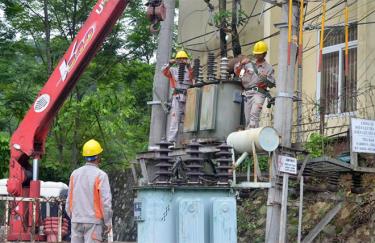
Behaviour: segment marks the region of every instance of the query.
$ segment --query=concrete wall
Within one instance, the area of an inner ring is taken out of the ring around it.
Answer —
[[[193,58],[200,57],[203,63],[206,63],[207,51],[212,49],[218,56],[220,52],[219,32],[216,27],[210,25],[210,15],[207,6],[203,0],[179,0],[179,6],[178,43],[184,42],[189,39],[214,31],[216,31],[203,37],[192,40],[181,45],[185,49],[186,49]],[[240,40],[241,44],[247,44],[263,37],[264,19],[257,17],[250,18],[245,27],[241,26],[237,29],[240,33]],[[242,11],[249,16],[254,6],[255,1],[242,1]],[[259,0],[253,12],[253,15],[261,12],[263,8],[263,2]],[[218,1],[216,0],[211,1],[215,8],[212,17],[218,13]],[[246,54],[250,53],[252,46],[243,47],[242,52]],[[232,10],[232,3],[228,1],[227,10]],[[231,48],[231,38],[228,39],[228,48]],[[232,52],[230,51],[227,56],[233,56]]]
[[[368,119],[374,119],[374,105],[370,99],[374,95],[369,85],[374,83],[373,77],[375,69],[371,65],[375,59],[373,51],[375,47],[374,39],[375,35],[371,30],[374,26],[370,25],[358,25],[358,32],[357,63],[357,89],[358,93],[357,104],[357,111],[353,112],[326,116],[325,118],[327,130],[325,135],[330,135],[347,131],[350,117],[358,117]],[[304,47],[305,51],[303,57],[303,65],[304,69],[303,74],[303,109],[304,119],[303,123],[309,123],[302,127],[307,132],[303,135],[308,136],[315,129],[319,128],[318,102],[320,83],[320,77],[318,74],[318,70],[319,37],[320,29],[305,31],[304,38]],[[349,22],[355,22],[360,20],[371,11],[375,9],[375,1],[367,0],[361,0],[359,1],[352,0],[348,1],[350,6],[349,11]],[[342,1],[330,1],[327,5],[327,18],[326,26],[344,24],[344,3],[328,11],[328,9]],[[319,14],[321,9],[311,12],[318,4],[309,2],[307,20]],[[321,17],[309,21],[304,25],[319,26],[321,21]],[[360,21],[365,22],[374,21],[375,17],[373,14],[368,17]]]
[[[369,119],[375,119],[373,98],[374,94],[370,85],[374,83],[375,68],[371,67],[375,57],[375,37],[374,24],[363,24],[358,26],[357,73],[357,84],[358,90],[357,111],[353,113],[348,113],[326,116],[326,135],[341,133],[347,130],[350,117],[354,116]],[[310,25],[318,29],[304,31],[303,80],[303,121],[304,125],[302,129],[306,132],[302,135],[305,139],[313,132],[319,132],[319,110],[318,103],[320,79],[318,72],[319,37],[321,18],[320,14],[322,9],[319,5],[321,3],[309,2],[307,10],[305,27]],[[178,35],[178,41],[182,42],[193,37],[215,30],[215,28],[208,25],[209,14],[205,3],[201,0],[180,0],[180,9]],[[280,7],[274,7],[270,11],[266,11],[261,18],[257,17],[251,18],[245,26],[239,27],[241,41],[242,45],[255,41],[278,31],[273,25],[280,22]],[[187,42],[182,45],[190,53],[193,58],[200,57],[205,65],[208,50],[215,50],[216,55],[219,56],[219,32]],[[375,9],[375,0],[349,0],[350,10],[350,22],[358,21]],[[326,25],[344,24],[344,4],[336,5],[342,1],[334,0],[327,3]],[[277,73],[279,35],[266,40],[269,45],[268,60],[275,68]],[[256,1],[241,1],[244,12],[249,15]],[[258,1],[253,13],[258,13],[272,5]],[[272,117],[272,111],[264,110],[262,119],[266,120]],[[243,54],[251,54],[252,46],[244,46],[242,50]],[[375,21],[375,14],[371,14],[360,22]],[[214,13],[218,12],[217,0],[212,2],[215,7]],[[231,11],[231,3],[229,1],[227,9]],[[232,56],[232,52],[228,52],[228,57]],[[232,47],[229,43],[228,48]]]

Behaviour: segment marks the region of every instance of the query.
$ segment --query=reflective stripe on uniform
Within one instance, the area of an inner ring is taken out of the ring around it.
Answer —
[[[162,73],[167,77],[170,83],[170,87],[172,88],[176,88],[176,80],[173,76],[173,75],[170,70],[170,68],[171,67],[167,66],[166,67],[162,69]]]
[[[69,187],[70,185],[69,192],[69,209],[70,213],[72,212],[73,204],[73,195],[74,181],[73,176],[71,176],[70,181]]]
[[[97,219],[102,219],[104,218],[103,214],[103,210],[101,194],[100,190],[101,184],[101,182],[98,176],[97,176],[95,180],[94,189],[94,205],[95,215]]]

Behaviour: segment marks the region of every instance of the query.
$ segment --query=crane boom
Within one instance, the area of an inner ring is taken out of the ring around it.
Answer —
[[[40,92],[17,129],[12,136],[10,143],[10,149],[11,153],[9,177],[7,185],[7,189],[10,195],[35,198],[40,196],[40,182],[38,179],[38,167],[39,161],[45,152],[45,141],[51,124],[57,113],[76,84],[79,78],[92,59],[119,18],[128,4],[128,0],[99,0],[92,11],[65,54]],[[31,203],[21,202],[11,211],[10,227],[10,231],[8,235],[8,240],[31,240],[31,230],[32,220],[31,213],[27,214],[27,206],[29,206],[29,212],[32,212]],[[29,161],[31,157],[33,161],[32,167]],[[35,240],[40,239],[36,236]]]

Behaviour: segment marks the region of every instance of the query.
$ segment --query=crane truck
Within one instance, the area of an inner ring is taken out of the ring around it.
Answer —
[[[7,191],[11,196],[25,198],[40,198],[40,192],[39,167],[42,158],[45,153],[45,144],[51,124],[56,115],[69,95],[87,66],[100,48],[106,37],[110,32],[114,25],[121,16],[128,4],[129,0],[99,0],[95,5],[92,11],[73,41],[67,51],[59,62],[52,74],[38,94],[36,99],[26,114],[24,118],[16,130],[11,137],[10,146],[9,178],[7,184]],[[44,240],[44,236],[38,230],[41,223],[39,219],[39,211],[37,206],[34,210],[32,202],[18,201],[14,201],[10,203],[11,210],[9,224],[8,240],[11,241],[19,240],[24,241]],[[161,1],[150,0],[148,18],[155,24],[155,18],[162,22],[164,15],[157,8],[161,4]]]

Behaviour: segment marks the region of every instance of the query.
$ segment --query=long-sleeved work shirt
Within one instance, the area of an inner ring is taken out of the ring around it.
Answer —
[[[255,71],[253,65],[256,65],[257,71],[258,69],[258,74],[262,74],[266,76],[269,82],[274,83],[275,85],[274,71],[273,67],[268,62],[264,61],[264,62],[255,64],[249,63],[242,65],[239,61],[234,67],[234,71],[237,76],[240,76],[241,72],[241,70],[244,70],[241,78],[242,84],[245,89],[251,88],[256,86],[261,80],[259,76]]]
[[[66,203],[66,210],[71,219],[71,222],[76,223],[86,223],[99,224],[103,223],[108,226],[112,224],[112,204],[111,202],[112,198],[108,176],[105,172],[98,168],[96,164],[90,163],[86,163],[85,165],[73,171],[70,178],[68,197]]]
[[[170,87],[173,89],[177,88],[178,89],[185,89],[190,88],[188,87],[194,83],[192,81],[193,77],[193,73],[192,68],[185,67],[184,78],[184,79],[183,83],[178,82],[178,68],[176,67],[172,67],[168,64],[165,64],[162,68],[161,70],[163,74],[167,77],[170,82]]]

